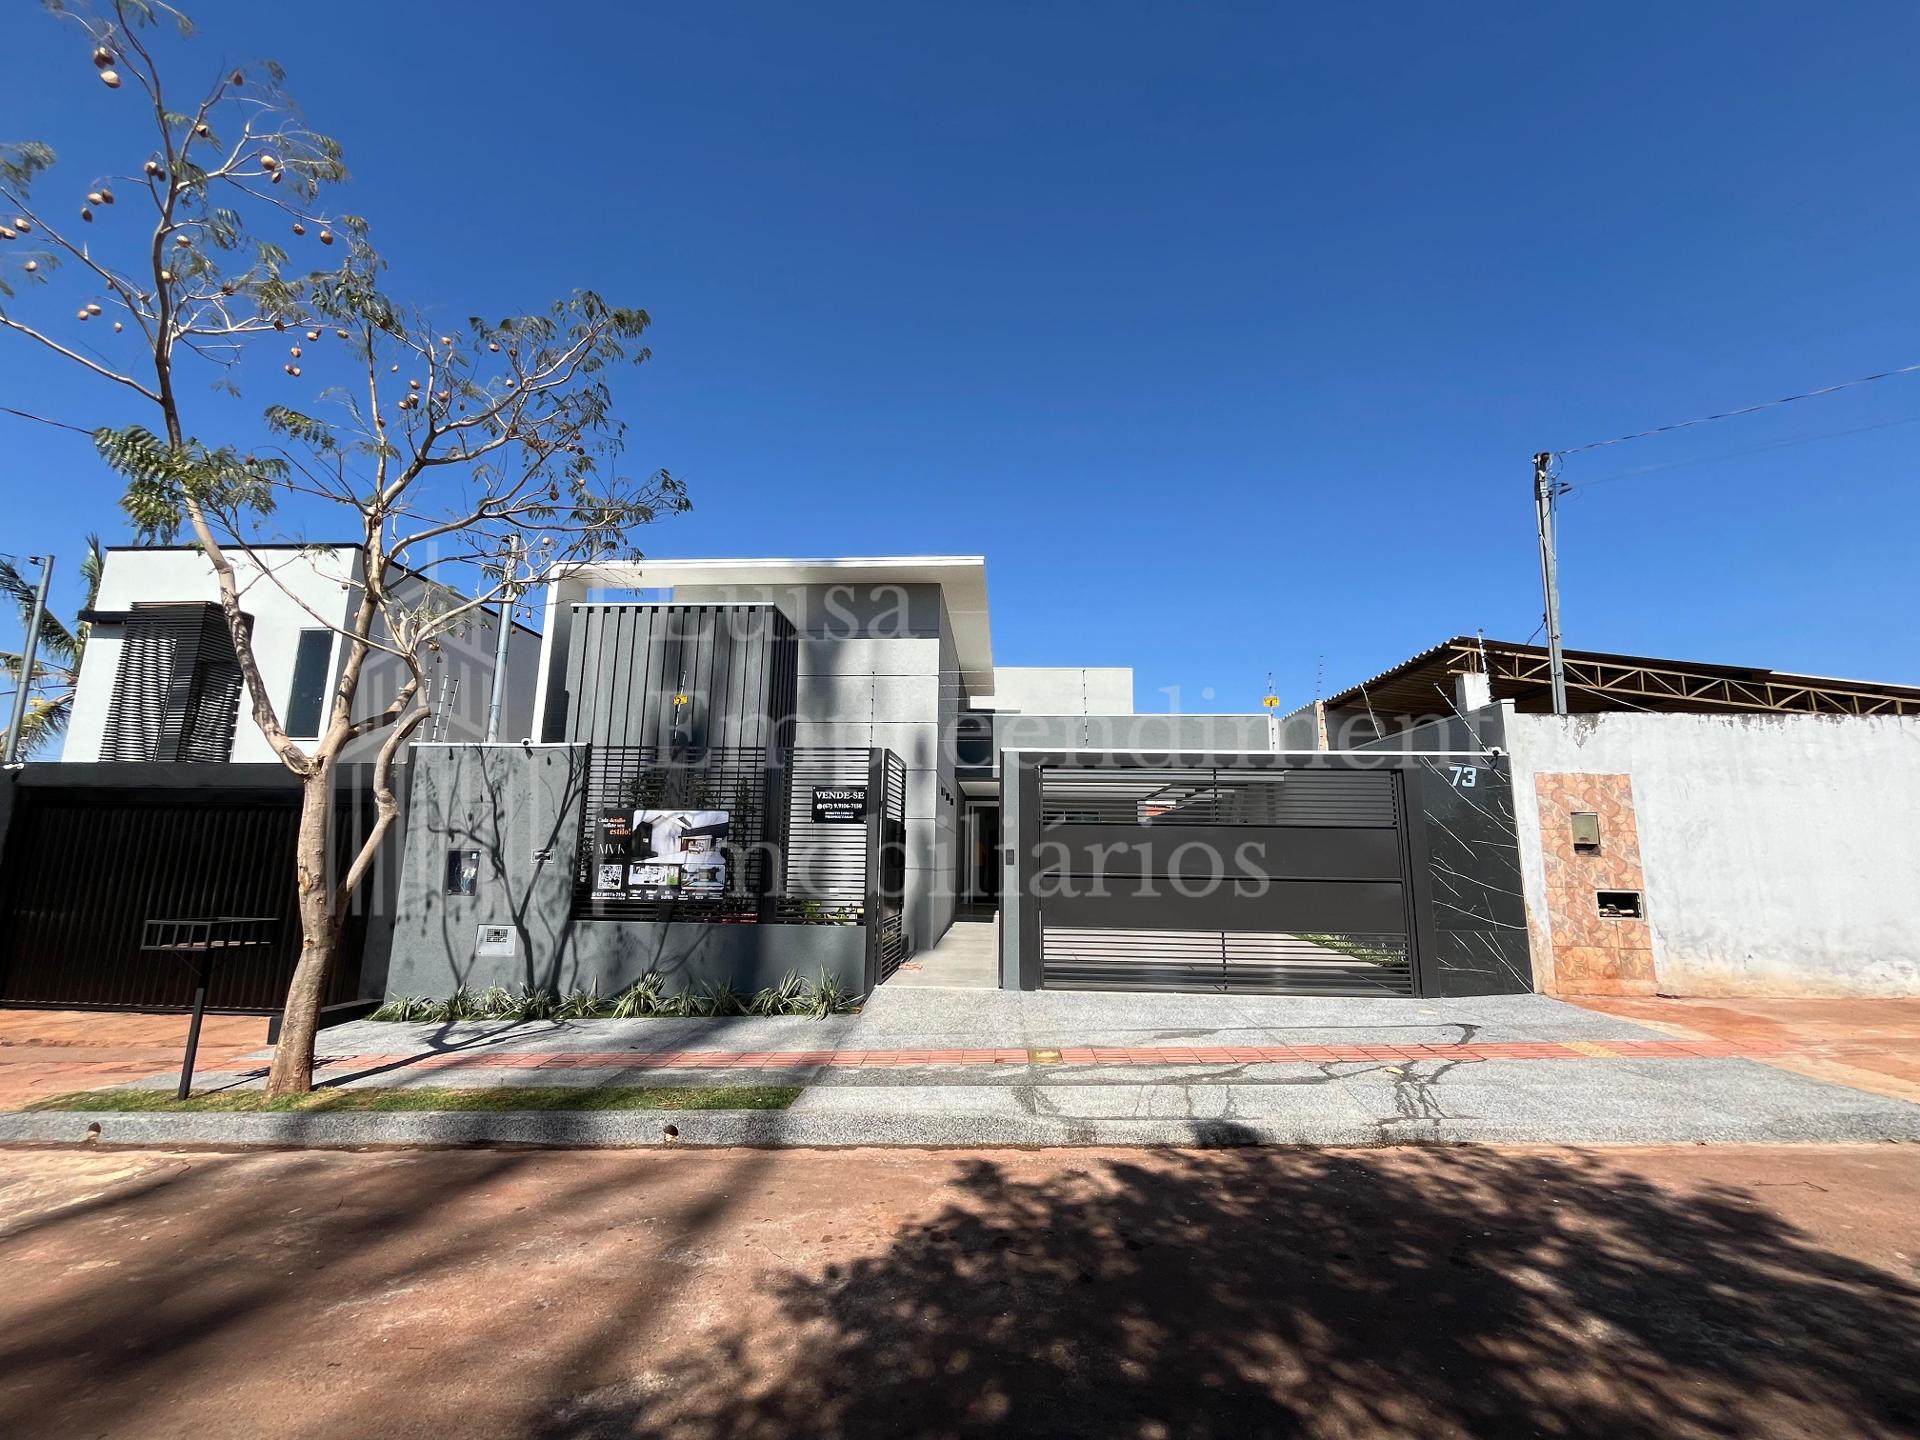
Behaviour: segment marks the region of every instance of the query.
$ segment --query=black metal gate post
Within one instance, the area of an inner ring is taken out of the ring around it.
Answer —
[[[195,978],[195,991],[181,1072],[175,1098],[183,1101],[189,1098],[197,1051],[214,960],[213,954],[209,949],[199,960],[191,962]]]

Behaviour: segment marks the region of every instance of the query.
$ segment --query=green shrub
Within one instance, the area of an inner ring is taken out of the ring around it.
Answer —
[[[426,997],[398,996],[389,999],[367,1017],[377,1021],[400,1022],[413,1022],[433,1019],[439,1007],[436,1002]]]
[[[848,1012],[853,1008],[852,998],[834,976],[823,972],[808,996],[804,1012],[818,1018]]]
[[[735,1016],[744,1013],[743,996],[728,982],[723,981],[716,985],[704,986],[695,994],[685,998],[684,1014],[705,1017]]]
[[[553,1013],[555,1019],[574,1020],[599,1018],[607,1012],[608,1007],[599,994],[597,981],[585,989],[576,988],[563,998],[555,1008]]]
[[[517,1018],[514,1014],[515,996],[504,987],[496,984],[487,988],[472,1004],[475,1018],[496,1019],[508,1019]]]
[[[556,1005],[555,997],[547,990],[524,986],[511,996],[505,1018],[520,1022],[548,1020],[554,1016]]]
[[[455,989],[440,1008],[440,1013],[436,1018],[449,1022],[468,1021],[481,1018],[481,1012],[467,987],[463,985]]]
[[[766,1017],[804,1013],[806,1005],[806,987],[796,971],[789,970],[776,985],[759,990],[751,997],[746,1006],[748,1013]]]
[[[664,978],[656,971],[649,970],[613,1000],[612,1011],[613,1018],[625,1019],[640,1018],[659,1014],[664,988]]]

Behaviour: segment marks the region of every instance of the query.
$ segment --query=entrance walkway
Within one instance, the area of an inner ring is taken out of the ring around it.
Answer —
[[[996,988],[998,984],[998,927],[994,921],[957,920],[934,946],[905,962],[887,983],[889,988]]]

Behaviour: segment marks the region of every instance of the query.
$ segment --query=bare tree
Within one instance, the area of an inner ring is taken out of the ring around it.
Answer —
[[[39,141],[0,146],[0,264],[0,332],[51,353],[158,415],[158,423],[103,425],[91,432],[99,453],[127,483],[123,504],[143,536],[189,535],[212,567],[254,723],[303,788],[296,866],[302,940],[267,1090],[275,1096],[309,1090],[319,1012],[351,902],[397,818],[394,761],[426,714],[425,680],[442,639],[488,614],[506,625],[515,595],[551,566],[628,552],[633,529],[688,507],[684,485],[663,470],[633,480],[619,471],[625,429],[611,417],[610,367],[644,361],[648,315],[581,290],[540,312],[446,328],[388,296],[366,221],[324,203],[346,172],[338,145],[301,122],[271,61],[223,71],[188,109],[175,109],[163,83],[166,27],[192,35],[187,17],[159,0],[112,0],[86,11],[48,0],[84,33],[104,102],[136,105],[147,153],[129,170],[89,180],[79,206],[40,205],[56,155]],[[347,519],[365,555],[346,623],[315,613],[314,622],[342,636],[340,673],[317,741],[291,739],[261,678],[242,596],[248,582],[289,586],[260,550],[285,511]],[[239,377],[266,362],[301,401],[267,406],[265,443],[249,447],[202,439],[181,384],[196,369],[235,396]],[[343,865],[335,863],[335,785],[343,751],[374,746],[374,822]],[[47,319],[15,302],[22,286],[67,288],[71,322]],[[293,247],[322,260],[339,257],[330,269],[296,265]]]

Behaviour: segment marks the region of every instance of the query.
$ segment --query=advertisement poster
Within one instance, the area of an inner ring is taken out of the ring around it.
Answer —
[[[633,831],[630,812],[623,809],[604,809],[600,814],[594,861],[594,894],[604,896],[618,896],[625,893],[627,867],[632,851]]]
[[[722,895],[727,883],[725,846],[730,834],[730,812],[718,810],[642,810],[633,812],[631,845],[626,870],[624,893],[631,898],[652,899],[690,898]]]

